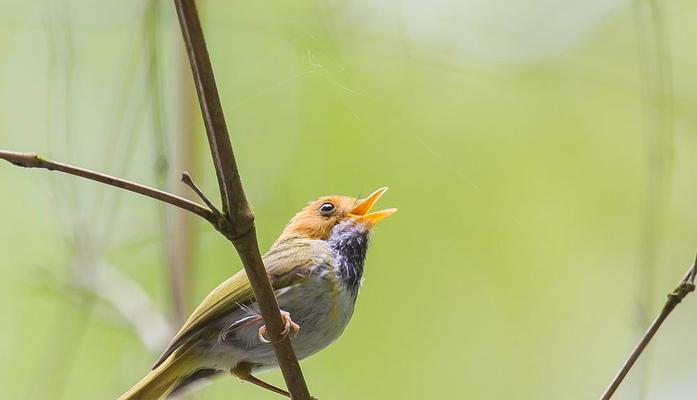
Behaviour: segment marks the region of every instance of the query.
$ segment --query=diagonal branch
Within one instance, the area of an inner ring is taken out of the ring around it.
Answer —
[[[156,189],[123,179],[62,163],[44,159],[33,153],[25,153],[0,150],[0,158],[20,167],[31,168],[40,168],[54,171],[58,171],[96,181],[123,189],[165,202],[200,216],[214,225],[218,223],[216,216],[213,212],[196,203],[181,197]]]
[[[245,197],[237,170],[235,158],[228,133],[214,77],[201,26],[195,4],[192,0],[175,0],[180,24],[191,66],[211,153],[213,160],[222,199],[223,212],[229,215],[233,221],[238,221],[240,212],[246,212],[249,208]]]
[[[602,400],[609,400],[615,392],[638,358],[647,346],[665,320],[679,303],[691,292],[695,290],[695,278],[697,274],[697,258],[691,267],[690,267],[680,283],[672,292],[668,294],[668,298],[661,311],[624,363],[611,383],[600,398]]]
[[[284,326],[276,299],[262,260],[257,241],[254,223],[254,216],[247,201],[241,182],[225,121],[212,68],[196,6],[193,0],[174,0],[184,41],[187,49],[208,139],[220,189],[224,219],[223,223],[218,226],[218,230],[232,242],[238,253],[245,269],[272,342],[278,363],[293,399],[311,399],[305,382],[296,356],[289,338],[282,334]]]

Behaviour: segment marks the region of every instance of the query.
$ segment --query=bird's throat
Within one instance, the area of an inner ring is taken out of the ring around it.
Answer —
[[[340,279],[355,298],[357,294],[361,284],[363,272],[363,268],[369,241],[369,233],[367,229],[362,226],[347,222],[338,224],[332,229],[328,242],[333,254],[335,268]]]

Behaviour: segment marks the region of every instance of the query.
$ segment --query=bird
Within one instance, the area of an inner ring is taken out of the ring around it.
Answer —
[[[342,334],[353,314],[357,297],[363,280],[364,263],[371,233],[375,225],[398,210],[393,208],[370,212],[373,206],[388,189],[384,186],[363,199],[340,195],[324,196],[310,202],[289,221],[278,238],[263,256],[263,261],[280,309],[285,328],[281,335],[289,335],[298,359],[304,359],[327,347]],[[191,314],[146,376],[117,400],[152,400],[177,397],[203,382],[217,376],[227,374],[290,398],[288,392],[256,377],[257,373],[277,367],[277,362],[247,276],[243,268],[213,290]]]

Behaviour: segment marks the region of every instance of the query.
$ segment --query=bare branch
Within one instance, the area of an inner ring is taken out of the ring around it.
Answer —
[[[245,211],[248,207],[237,170],[235,158],[228,133],[207,49],[195,4],[192,0],[175,0],[181,28],[190,62],[204,122],[220,190],[224,213],[229,215],[235,221],[239,220],[240,211]]]
[[[254,217],[244,193],[221,106],[216,84],[196,6],[194,0],[174,0],[184,41],[187,49],[197,92],[221,194],[223,212],[227,223],[219,225],[218,230],[232,242],[240,256],[271,339],[278,362],[289,391],[294,399],[310,400],[310,395],[289,338],[281,334],[284,328],[279,309],[272,287],[268,279],[258,246],[254,224]]]
[[[40,158],[36,153],[25,153],[0,150],[0,158],[20,167],[31,168],[40,168],[54,171],[58,171],[96,181],[123,189],[165,202],[195,214],[216,225],[218,221],[216,215],[211,211],[198,204],[184,198],[153,188],[119,178],[66,164]]]
[[[638,358],[647,346],[665,320],[679,303],[691,292],[695,290],[695,277],[697,274],[697,258],[691,267],[690,267],[680,283],[672,292],[668,294],[668,298],[661,311],[624,363],[619,371],[601,397],[601,400],[609,400],[615,392]]]
[[[181,177],[181,181],[191,188],[199,197],[209,208],[212,212],[216,214],[217,216],[222,217],[222,214],[195,183],[193,181],[191,177],[188,172],[183,172]]]

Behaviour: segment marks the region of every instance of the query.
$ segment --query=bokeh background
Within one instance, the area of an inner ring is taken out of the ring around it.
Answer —
[[[214,1],[199,1],[212,60],[245,187],[257,217],[261,248],[267,248],[294,212],[316,196],[333,193],[360,195],[384,185],[392,187],[381,203],[401,210],[377,229],[367,263],[366,279],[352,323],[338,343],[302,363],[312,393],[327,399],[473,398],[478,399],[596,399],[689,265],[697,248],[697,52],[697,4],[688,0],[497,1]],[[212,288],[241,267],[233,248],[205,223],[156,202],[73,177],[20,169],[4,163],[0,166],[0,380],[4,399],[115,399],[146,372],[177,324]],[[27,151],[185,194],[177,174],[187,169],[213,198],[216,186],[173,7],[169,1],[0,1],[0,148]],[[678,307],[618,393],[617,399],[688,399],[697,391],[697,295]],[[278,397],[232,379],[220,379],[197,392],[191,399],[272,399]],[[279,372],[264,377],[281,384]]]

